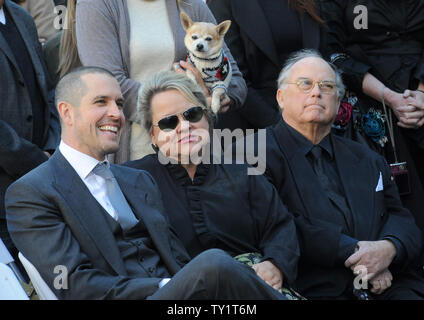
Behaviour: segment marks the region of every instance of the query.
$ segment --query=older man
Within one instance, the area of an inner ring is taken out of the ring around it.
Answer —
[[[49,160],[14,183],[7,191],[6,204],[8,225],[11,236],[17,247],[35,266],[57,296],[64,299],[283,299],[282,295],[257,276],[253,269],[235,261],[232,257],[220,250],[209,250],[202,253],[189,262],[187,253],[165,220],[159,189],[154,180],[147,172],[109,164],[105,159],[106,155],[117,151],[124,122],[122,94],[118,83],[110,72],[97,67],[84,67],[75,70],[62,78],[57,87],[56,98],[62,126],[62,140],[57,151]],[[61,266],[67,276],[59,286],[55,280],[56,266]]]
[[[297,286],[302,294],[310,298],[335,298],[350,299],[360,294],[379,299],[419,299],[423,297],[424,289],[422,278],[413,268],[413,260],[419,256],[422,245],[422,236],[409,211],[402,206],[397,189],[386,161],[382,157],[360,144],[331,134],[330,131],[337,112],[344,88],[340,75],[316,52],[307,50],[296,53],[287,63],[279,76],[277,98],[282,111],[282,121],[267,130],[266,174],[276,187],[283,201],[295,217],[301,249]]]

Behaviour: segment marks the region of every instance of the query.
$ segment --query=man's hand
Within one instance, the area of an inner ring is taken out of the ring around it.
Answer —
[[[370,280],[370,285],[371,283],[372,287],[370,290],[373,294],[377,294],[378,295],[382,293],[390,287],[392,283],[393,277],[391,273],[388,269],[385,269]]]
[[[269,285],[273,287],[274,289],[279,290],[281,289],[283,281],[283,276],[280,270],[274,265],[269,261],[263,261],[263,262],[256,264],[255,263],[252,267],[255,271],[258,276],[262,279]]]
[[[349,257],[345,262],[345,266],[353,271],[354,271],[355,267],[362,266],[366,267],[367,274],[364,280],[368,280],[374,278],[378,274],[387,269],[393,260],[396,255],[396,248],[392,242],[388,240],[382,240],[378,241],[359,241],[357,244],[357,248],[356,252]]]

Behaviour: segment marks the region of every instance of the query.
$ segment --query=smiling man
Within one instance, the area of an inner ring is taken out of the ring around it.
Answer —
[[[412,262],[419,256],[422,246],[422,235],[409,211],[402,206],[397,189],[388,166],[383,158],[366,147],[350,140],[331,134],[331,128],[338,111],[340,100],[344,93],[344,88],[340,74],[317,53],[309,49],[295,53],[288,61],[279,76],[277,98],[282,111],[282,121],[267,130],[266,174],[276,187],[283,201],[295,218],[300,246],[300,256],[298,276],[296,283],[298,291],[309,299],[354,299],[357,295],[366,293],[374,299],[423,299],[423,279]]]
[[[18,249],[33,263],[49,286],[59,299],[277,299],[283,299],[282,295],[256,276],[252,269],[235,261],[232,257],[220,250],[214,249],[203,252],[189,262],[188,255],[165,219],[160,193],[156,183],[148,172],[109,164],[105,155],[117,152],[124,123],[122,92],[118,83],[109,71],[95,67],[83,67],[74,70],[60,80],[56,90],[56,102],[62,124],[62,139],[58,151],[45,163],[21,178],[9,188],[6,197],[7,220],[10,234]],[[55,269],[59,265],[66,271],[65,285],[55,285]]]

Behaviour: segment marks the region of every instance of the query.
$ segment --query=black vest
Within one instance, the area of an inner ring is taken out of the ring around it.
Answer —
[[[139,220],[138,224],[131,229],[124,233],[119,223],[112,218],[105,210],[104,211],[107,221],[116,240],[119,251],[129,277],[140,277],[144,278],[148,277],[167,278],[171,277],[166,267],[161,260],[157,252],[146,228],[142,220]]]

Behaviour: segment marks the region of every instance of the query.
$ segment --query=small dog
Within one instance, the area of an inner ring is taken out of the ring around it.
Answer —
[[[199,71],[206,86],[211,90],[212,96],[211,108],[214,113],[218,112],[220,108],[221,95],[226,94],[231,78],[232,70],[228,58],[224,55],[223,48],[223,39],[231,24],[230,20],[224,21],[218,25],[204,22],[194,22],[185,12],[181,12],[180,17],[182,25],[186,33],[184,41],[186,47],[188,51],[187,61],[191,62]],[[187,75],[196,83],[193,73],[188,70]]]

